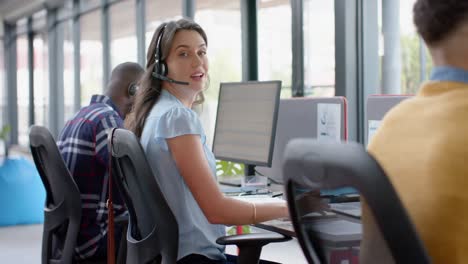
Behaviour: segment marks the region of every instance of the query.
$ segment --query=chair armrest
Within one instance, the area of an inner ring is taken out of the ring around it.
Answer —
[[[251,246],[263,246],[269,243],[276,242],[281,242],[288,241],[292,237],[277,233],[251,233],[249,234],[234,235],[220,237],[215,241],[219,244],[224,245]]]
[[[288,241],[292,237],[281,234],[268,232],[270,233],[255,233],[238,235],[226,236],[221,237],[216,240],[217,243],[223,245],[235,245],[239,247],[239,254],[237,260],[237,264],[245,264],[258,263],[260,258],[260,254],[263,246],[268,244],[272,242],[279,242]]]
[[[114,223],[117,225],[122,226],[122,225],[127,226],[128,224],[129,218],[129,214],[127,212],[120,214],[121,215],[115,217],[114,219]]]

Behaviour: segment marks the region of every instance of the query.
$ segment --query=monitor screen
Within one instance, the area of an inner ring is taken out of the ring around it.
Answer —
[[[213,144],[213,151],[217,159],[242,163],[252,165],[271,166],[273,147],[275,136],[281,85],[281,81],[252,81],[248,82],[222,83],[220,87],[218,106]]]

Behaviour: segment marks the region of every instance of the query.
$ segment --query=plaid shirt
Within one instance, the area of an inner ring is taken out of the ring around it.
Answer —
[[[84,107],[70,120],[66,123],[57,143],[62,156],[76,183],[81,193],[82,211],[81,225],[75,250],[78,259],[88,259],[94,257],[105,257],[107,250],[107,227],[108,211],[106,207],[106,201],[108,197],[108,175],[107,171],[109,156],[107,141],[107,132],[113,127],[123,127],[123,120],[116,107],[108,97],[103,95],[93,95],[89,106]],[[115,214],[119,215],[125,211],[122,201],[117,190],[114,186],[113,199]],[[119,230],[116,230],[116,239],[120,238]]]

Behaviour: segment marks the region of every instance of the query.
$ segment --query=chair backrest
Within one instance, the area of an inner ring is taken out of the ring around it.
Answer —
[[[81,205],[80,192],[71,175],[59,151],[55,141],[47,128],[39,126],[32,126],[29,135],[31,152],[36,166],[42,181],[46,190],[46,198],[44,212],[44,223],[42,249],[42,263],[72,263],[77,238],[80,226],[81,218]]]
[[[331,189],[343,187],[352,187],[358,190],[366,201],[396,263],[430,263],[429,258],[425,249],[397,194],[382,168],[373,157],[369,155],[362,145],[353,142],[347,143],[340,143],[322,142],[312,139],[294,139],[288,145],[285,152],[283,167],[289,205],[294,226],[305,255],[311,263],[318,262],[325,262],[325,257],[319,252],[323,252],[320,243],[312,243],[319,235],[314,233],[313,229],[304,227],[297,211],[294,195],[297,186],[308,187],[314,189]]]
[[[141,145],[135,135],[130,131],[123,129],[114,129],[109,135],[109,144],[112,149],[112,177],[116,184],[127,206],[129,213],[129,223],[127,235],[127,263],[152,263],[156,260],[157,263],[175,263],[177,259],[178,249],[178,225],[176,219],[169,206],[157,182]]]

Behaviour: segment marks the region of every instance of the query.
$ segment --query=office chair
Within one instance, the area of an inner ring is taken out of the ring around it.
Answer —
[[[143,149],[135,135],[130,131],[122,129],[115,129],[110,134],[108,139],[111,143],[112,163],[112,176],[127,206],[129,214],[129,219],[127,235],[127,263],[176,263],[178,251],[178,223],[167,202],[154,176]],[[258,263],[262,246],[272,242],[279,242],[291,239],[281,234],[251,234],[235,236],[220,237],[217,242],[224,245],[231,244],[237,245],[240,249],[238,263]]]
[[[42,249],[42,263],[72,263],[81,220],[81,207],[80,192],[73,179],[60,154],[54,139],[48,130],[44,127],[34,125],[31,127],[29,135],[31,152],[36,166],[42,181],[46,190],[46,198],[44,210],[44,219]],[[59,252],[52,252],[55,245],[59,245],[60,249]]]
[[[305,187],[313,189],[332,189],[342,187],[354,187],[365,199],[374,216],[377,225],[396,263],[430,263],[429,257],[407,213],[398,197],[396,192],[383,170],[374,158],[367,153],[363,146],[356,143],[338,143],[322,142],[312,139],[294,139],[289,142],[285,152],[283,170],[289,207],[292,220],[298,239],[306,257],[310,263],[325,263],[324,249],[319,241],[319,234],[310,227],[310,222],[301,217],[294,195],[301,189]]]

